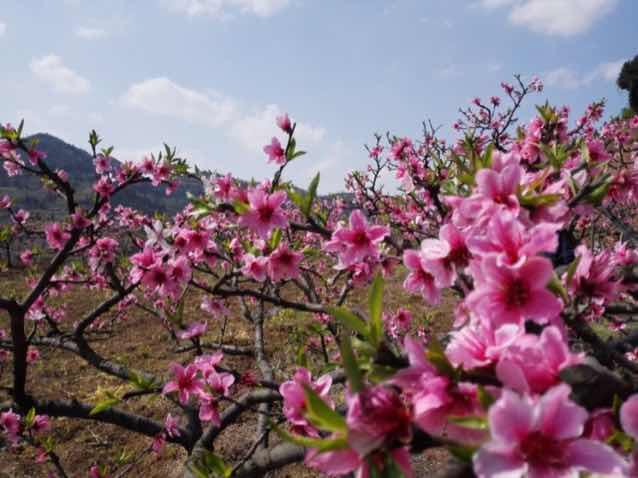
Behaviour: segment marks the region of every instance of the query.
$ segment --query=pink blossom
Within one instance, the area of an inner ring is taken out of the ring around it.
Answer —
[[[189,325],[187,329],[183,331],[177,333],[178,338],[185,340],[189,340],[194,338],[199,337],[205,334],[207,329],[208,323],[204,321],[205,322],[195,322]]]
[[[638,394],[634,394],[625,401],[621,407],[620,412],[620,421],[624,432],[636,440],[638,440]]]
[[[547,326],[540,335],[526,334],[517,338],[501,355],[496,370],[499,380],[508,388],[524,393],[542,393],[560,382],[559,373],[563,368],[580,363],[584,356],[570,353],[568,345],[563,335],[556,326]]]
[[[209,386],[213,392],[223,396],[228,396],[230,393],[230,389],[235,382],[235,378],[232,374],[223,372],[218,372],[214,370],[206,374],[206,382]]]
[[[332,379],[330,375],[324,375],[313,382],[310,372],[304,368],[298,368],[295,373],[292,380],[282,383],[278,389],[283,398],[283,412],[288,421],[293,425],[294,431],[305,435],[318,436],[317,432],[304,416],[306,398],[305,397],[304,385],[309,386],[323,399],[329,403],[329,393],[332,383]]]
[[[232,194],[234,186],[233,184],[232,175],[229,173],[224,176],[218,177],[215,181],[215,187],[213,193],[217,198],[227,202],[232,200]]]
[[[291,121],[287,113],[277,116],[276,121],[277,125],[280,129],[286,133],[290,134],[292,131],[292,126]]]
[[[13,216],[13,220],[18,224],[24,225],[29,218],[30,217],[30,213],[23,209],[19,209]]]
[[[101,176],[98,181],[94,184],[93,189],[102,199],[106,199],[110,197],[113,193],[115,191],[115,187],[108,177],[104,176]]]
[[[247,253],[242,256],[242,260],[244,264],[241,271],[244,275],[253,279],[259,282],[265,281],[267,274],[268,258],[262,256],[256,257],[252,254]]]
[[[288,223],[284,212],[280,206],[286,201],[286,193],[283,191],[279,191],[269,194],[259,189],[253,189],[248,192],[248,197],[250,209],[240,216],[239,223],[251,229],[261,237],[267,239],[270,232],[277,227],[286,227]]]
[[[214,318],[222,317],[228,315],[229,311],[222,300],[212,298],[207,296],[202,301],[200,308],[205,312],[209,314]]]
[[[50,247],[55,250],[62,250],[69,239],[70,239],[71,235],[67,232],[57,223],[51,223],[45,227],[45,233],[46,239]]]
[[[358,392],[348,400],[348,410],[346,420],[348,428],[348,443],[362,458],[375,450],[398,443],[409,444],[412,434],[411,429],[412,415],[395,390],[383,385],[377,385]]]
[[[573,476],[578,470],[604,474],[624,474],[627,470],[627,465],[613,449],[603,443],[581,437],[588,414],[584,409],[569,400],[570,388],[566,385],[560,385],[549,390],[539,400],[519,395],[509,390],[504,390],[500,399],[490,408],[488,416],[491,435],[491,440],[480,448],[474,459],[474,470],[479,478],[483,478],[506,475],[510,477]]]
[[[195,365],[190,364],[186,367],[182,367],[181,365],[175,363],[171,365],[171,370],[174,377],[171,381],[167,382],[163,388],[162,393],[166,394],[177,391],[179,396],[180,403],[187,404],[191,394],[199,395],[203,390],[203,381],[196,377],[198,369]]]
[[[520,323],[526,319],[534,320],[540,323],[545,323],[557,316],[562,308],[561,302],[546,288],[552,275],[552,265],[547,259],[539,257],[528,258],[523,264],[516,268],[499,265],[496,256],[487,256],[481,261],[478,272],[474,275],[477,285],[467,298],[466,303],[469,308],[477,312],[479,316],[496,324],[511,323]]]
[[[610,255],[608,251],[604,251],[595,257],[586,246],[582,245],[577,247],[575,252],[578,259],[578,263],[574,274],[571,281],[568,285],[568,290],[572,293],[582,295],[598,305],[602,305],[607,302],[614,300],[620,291],[620,283],[615,276],[615,263]]]
[[[12,411],[10,408],[8,411],[0,413],[0,427],[7,435],[10,441],[15,442],[18,440],[18,436],[20,429],[20,416]]]
[[[221,423],[218,406],[216,401],[208,394],[204,393],[200,398],[199,419],[205,422],[209,422],[218,427]]]
[[[272,162],[278,165],[282,165],[286,163],[285,152],[283,148],[282,148],[281,144],[277,138],[273,137],[271,141],[271,144],[264,146],[263,150],[266,155],[268,155],[268,163]]]
[[[173,438],[178,437],[182,434],[179,428],[179,420],[170,414],[170,413],[166,415],[165,421],[164,428],[168,436]]]
[[[288,248],[287,244],[280,244],[271,254],[268,258],[268,265],[267,272],[270,279],[274,282],[278,282],[282,280],[296,279],[300,274],[299,264],[303,258],[303,254],[294,251]]]
[[[7,209],[11,207],[12,205],[12,200],[9,195],[5,195],[1,197],[0,198],[0,209]]]
[[[402,286],[410,292],[422,295],[425,300],[432,305],[439,304],[441,297],[441,292],[439,287],[437,287],[434,275],[441,270],[434,261],[429,261],[425,259],[419,251],[411,250],[405,250],[403,256],[403,261],[409,272]]]
[[[39,350],[35,347],[31,346],[27,349],[27,354],[26,358],[28,363],[30,364],[35,362],[40,359],[40,354]]]
[[[29,249],[27,249],[20,254],[20,259],[23,264],[27,267],[31,266],[33,262],[33,251]]]
[[[524,332],[523,328],[516,324],[507,324],[495,329],[490,322],[480,322],[468,325],[459,330],[452,333],[452,337],[446,349],[446,355],[452,364],[456,366],[462,366],[466,370],[485,367],[496,364],[504,350],[522,336]]]
[[[111,158],[102,154],[98,154],[94,161],[95,170],[98,175],[100,175],[110,171],[111,169]]]
[[[331,240],[325,244],[324,250],[337,253],[342,267],[347,267],[369,258],[377,259],[380,254],[378,246],[389,233],[389,229],[385,226],[369,226],[368,221],[360,210],[356,210],[351,213],[349,223],[349,228],[340,225],[333,233]]]

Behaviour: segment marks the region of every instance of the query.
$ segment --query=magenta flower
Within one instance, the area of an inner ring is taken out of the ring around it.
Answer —
[[[588,471],[594,473],[624,475],[627,470],[627,465],[613,449],[603,443],[589,439],[581,438],[588,415],[586,410],[569,400],[570,388],[566,385],[560,385],[549,390],[539,399],[535,400],[527,396],[520,396],[509,390],[504,390],[502,396],[490,409],[488,415],[492,440],[482,446],[474,457],[474,470],[479,478],[490,478],[495,476],[520,477],[552,477],[575,476],[578,471]]]
[[[0,198],[0,209],[7,209],[11,207],[12,205],[12,200],[9,195],[5,195],[1,197]]]
[[[581,295],[596,304],[601,305],[607,302],[612,301],[617,297],[620,291],[620,283],[615,276],[615,262],[612,255],[608,251],[604,251],[594,257],[591,252],[586,246],[582,245],[576,248],[576,255],[580,258],[571,282],[567,285],[570,292]]]
[[[390,234],[388,227],[382,226],[369,226],[368,222],[361,210],[356,210],[351,213],[349,223],[349,228],[340,225],[333,233],[331,240],[325,244],[324,250],[337,253],[342,267],[346,268],[356,263],[361,262],[370,257],[376,259],[380,256],[378,245]]]
[[[198,367],[190,363],[187,367],[183,367],[176,363],[175,363],[171,365],[171,370],[174,377],[171,381],[167,382],[163,388],[162,394],[167,394],[173,392],[178,392],[180,404],[187,404],[191,394],[198,395],[203,392],[204,382],[196,377],[198,372]]]
[[[44,230],[47,242],[51,248],[55,250],[59,250],[63,249],[67,241],[70,239],[71,235],[67,232],[57,223],[53,223],[46,226]]]
[[[210,386],[211,390],[220,395],[228,396],[230,392],[230,389],[235,382],[235,378],[232,374],[224,372],[220,373],[214,370],[206,375],[206,383]]]
[[[552,265],[547,259],[539,257],[528,258],[523,264],[516,268],[499,265],[496,257],[488,256],[481,260],[479,274],[473,274],[478,283],[474,291],[467,297],[466,303],[469,308],[475,310],[479,316],[496,324],[513,323],[520,323],[526,319],[534,320],[540,323],[545,323],[557,316],[562,308],[562,304],[546,287],[552,275]]]
[[[273,137],[270,144],[263,147],[264,153],[268,155],[268,163],[272,162],[278,165],[282,165],[286,163],[285,152],[283,148],[282,148],[281,144],[277,138]]]
[[[20,416],[12,411],[10,408],[8,411],[0,413],[0,427],[7,435],[10,441],[15,442],[18,440],[18,436],[20,429]]]
[[[247,193],[250,209],[239,217],[239,223],[247,227],[265,239],[274,228],[279,227],[283,228],[287,226],[288,222],[281,206],[286,201],[286,193],[283,191],[279,191],[269,194],[260,189],[252,189]]]
[[[375,450],[398,443],[406,444],[410,442],[412,434],[411,429],[412,415],[396,391],[383,385],[376,386],[365,389],[356,394],[348,400],[348,410],[346,420],[348,428],[348,443],[360,456],[364,457]]]
[[[290,250],[286,244],[280,244],[271,254],[268,259],[268,277],[274,282],[278,282],[282,280],[294,279],[300,276],[299,264],[303,258],[303,254]]]
[[[204,393],[200,398],[199,419],[205,422],[211,422],[214,426],[219,426],[221,423],[218,406],[216,402],[213,397],[208,394]]]
[[[98,154],[94,162],[95,170],[98,175],[100,175],[110,171],[111,169],[111,164],[110,157],[106,156],[102,154]]]

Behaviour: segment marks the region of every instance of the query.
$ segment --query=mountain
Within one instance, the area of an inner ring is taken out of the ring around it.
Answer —
[[[47,153],[46,162],[52,170],[63,169],[69,174],[69,181],[76,191],[76,198],[81,205],[85,207],[92,205],[94,194],[92,187],[96,177],[92,157],[88,152],[46,133],[40,133],[27,138],[27,142],[33,139],[38,140],[38,149]],[[198,181],[191,179],[183,179],[176,191],[170,196],[165,195],[165,186],[155,187],[147,183],[134,185],[116,194],[112,202],[113,206],[121,204],[134,208],[148,214],[157,212],[171,215],[181,210],[188,203],[187,190],[196,195],[202,194],[202,186]],[[38,177],[27,173],[13,177],[8,177],[4,170],[0,168],[0,197],[7,193],[12,197],[17,208],[24,208],[37,216],[48,217],[55,216],[65,211],[65,202],[61,197],[43,188]],[[120,164],[116,159],[114,165]]]

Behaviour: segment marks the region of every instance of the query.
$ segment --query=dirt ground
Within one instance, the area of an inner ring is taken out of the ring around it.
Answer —
[[[106,465],[114,472],[113,477],[135,476],[165,478],[180,477],[186,452],[178,445],[166,445],[161,457],[149,452],[150,438],[132,433],[115,426],[77,419],[58,418],[53,420],[51,434],[56,443],[55,450],[69,476],[86,478],[90,466],[95,463]],[[91,341],[97,351],[112,360],[166,378],[169,364],[175,361],[186,362],[192,359],[194,352],[176,353],[176,347],[159,319],[137,309],[126,321],[118,321]],[[28,391],[39,398],[72,399],[95,404],[94,395],[98,387],[113,389],[123,384],[120,380],[97,371],[81,359],[69,352],[40,347],[41,358],[29,367]],[[315,321],[309,314],[282,312],[268,321],[266,330],[267,352],[280,381],[295,368],[295,356],[303,337],[311,333],[307,327]],[[454,301],[453,297],[445,297],[442,305],[435,309],[426,308],[421,298],[407,294],[400,285],[403,278],[401,273],[386,285],[385,311],[393,311],[400,306],[409,309],[418,323],[426,323],[434,335],[450,330]],[[0,478],[19,477],[46,477],[50,466],[34,464],[34,448],[25,446],[10,450],[0,445]],[[254,437],[255,416],[247,412],[237,423],[227,429],[216,441],[216,451],[229,462],[240,459]],[[94,291],[76,290],[60,298],[68,308],[66,321],[70,324],[106,296]],[[117,406],[161,421],[171,408],[170,402],[160,396],[134,398]],[[240,319],[234,308],[227,326],[225,343],[251,346],[252,334],[247,323]],[[435,449],[414,458],[417,476],[427,476],[448,459],[445,451]],[[19,280],[21,271],[11,272],[0,272],[0,289],[3,295],[13,289],[20,291],[23,286]],[[257,370],[251,358],[226,355],[222,365],[240,371]],[[319,476],[299,465],[292,465],[269,475],[278,478]],[[0,363],[0,402],[8,399],[4,390],[11,385],[11,363]],[[201,316],[199,297],[193,293],[187,302],[185,317],[196,319]],[[203,342],[217,342],[220,327],[211,322]],[[355,303],[364,304],[366,291],[361,291],[351,300]],[[0,329],[8,330],[8,318],[0,314]],[[317,354],[309,363],[321,363],[321,354]]]

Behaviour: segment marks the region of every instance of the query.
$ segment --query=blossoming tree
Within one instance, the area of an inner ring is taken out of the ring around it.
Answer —
[[[632,211],[638,199],[638,119],[613,119],[599,127],[604,105],[596,102],[571,125],[568,109],[542,105],[527,126],[517,123],[523,99],[543,87],[537,79],[525,84],[518,76],[514,85],[502,83],[504,96],[474,100],[454,126],[462,138],[450,145],[427,123],[420,139],[375,136],[368,169],[345,177],[353,202],[318,197],[319,175],[304,192],[285,181],[285,173],[305,154],[297,148],[294,123],[285,115],[276,120],[282,134],[263,149],[275,169],[272,179],[249,185],[230,176],[195,174],[170,149],[137,163],[115,164],[95,133],[90,136],[96,174],[92,206],[80,207],[66,172],[51,170],[43,153],[22,138],[21,128],[3,127],[0,154],[7,175],[34,174],[66,201],[67,217],[48,224],[30,224],[28,211],[14,209],[11,197],[0,198],[0,207],[9,215],[12,238],[43,237],[50,253],[38,262],[28,246],[19,255],[29,271],[27,294],[17,296],[0,289],[0,307],[10,317],[10,330],[0,335],[4,361],[12,363],[12,385],[0,410],[0,428],[9,444],[23,442],[38,448],[38,459],[60,476],[68,476],[47,432],[59,416],[109,423],[148,437],[150,451],[159,453],[166,442],[182,446],[188,453],[183,476],[256,477],[298,461],[329,476],[414,477],[411,457],[430,447],[447,447],[456,460],[440,472],[447,476],[512,477],[575,476],[579,471],[611,476],[635,476],[638,431],[638,368],[633,351],[638,342],[633,319],[638,311],[635,268],[638,258]],[[98,326],[107,318],[116,338],[118,318],[135,306],[162,323],[181,353],[162,377],[130,368],[98,352],[93,344]],[[29,367],[42,347],[63,349],[130,387],[123,393],[109,393],[94,403],[34,396],[27,387]],[[277,368],[271,360],[264,324],[284,309],[315,315],[319,359],[312,366],[303,353],[293,374]],[[146,181],[172,191],[181,176],[198,177],[206,191],[174,218],[154,219],[109,202],[120,191]],[[456,299],[453,330],[444,336],[423,335],[408,310],[383,310],[384,278],[401,276],[405,290],[422,298],[424,307],[437,305],[444,294]],[[248,413],[255,418],[255,434],[243,457],[231,461],[214,450],[218,436]],[[70,318],[54,298],[87,286],[111,295],[83,316]],[[172,408],[161,420],[130,411],[131,400],[158,395]],[[252,347],[239,347],[223,336],[227,321],[244,321],[253,331]],[[258,373],[241,373],[226,366],[227,354],[244,354],[253,360]],[[183,305],[190,290],[201,294],[201,314],[189,318]],[[352,293],[368,289],[368,306],[364,312],[353,306]],[[212,323],[222,331],[219,343],[206,343],[202,338]],[[399,192],[386,190],[381,180],[389,171],[400,182]],[[109,471],[97,464],[87,471],[94,477],[106,477]]]

